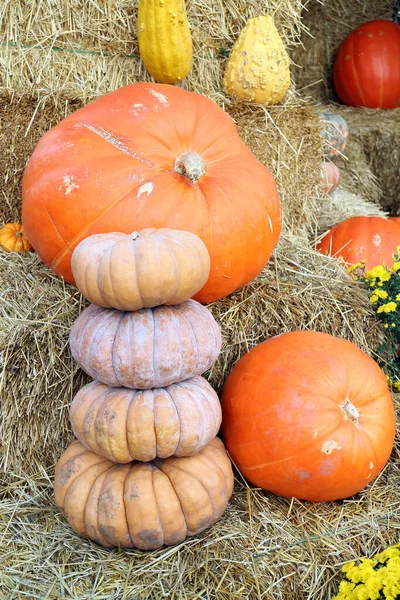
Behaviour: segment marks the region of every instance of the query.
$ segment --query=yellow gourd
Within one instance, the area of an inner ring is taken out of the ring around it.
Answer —
[[[259,15],[248,19],[233,48],[227,64],[224,76],[224,87],[227,94],[241,100],[253,102],[259,104],[275,104],[284,98],[290,85],[289,57],[271,16]]]
[[[187,20],[185,0],[139,0],[137,27],[140,56],[149,73],[157,82],[174,84],[182,80],[188,75],[191,68],[193,55],[191,34]]]

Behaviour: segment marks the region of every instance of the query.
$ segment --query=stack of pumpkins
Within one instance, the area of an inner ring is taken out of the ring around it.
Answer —
[[[201,374],[213,365],[221,349],[221,330],[208,310],[191,298],[206,284],[210,269],[210,258],[205,244],[193,233],[169,229],[146,229],[131,235],[120,233],[97,234],[87,237],[74,250],[71,265],[77,287],[91,303],[76,320],[70,333],[70,345],[73,357],[94,380],[79,391],[73,400],[70,411],[71,424],[77,439],[66,450],[57,464],[55,478],[55,500],[74,531],[105,546],[134,547],[147,550],[178,543],[210,526],[223,514],[233,490],[233,471],[223,444],[216,436],[221,424],[221,408],[218,396]]]

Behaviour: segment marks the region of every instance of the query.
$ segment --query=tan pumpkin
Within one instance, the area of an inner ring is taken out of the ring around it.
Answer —
[[[270,105],[282,100],[290,87],[290,80],[289,57],[276,27],[272,16],[260,14],[249,19],[240,34],[232,50],[225,70],[223,82],[226,93],[240,100]]]
[[[85,449],[79,441],[73,442],[62,455],[56,467],[54,489],[56,503],[74,531],[79,535],[90,539],[106,547],[118,546],[127,548],[136,547],[145,551],[182,542],[186,537],[196,535],[217,521],[225,510],[233,489],[233,476],[231,464],[221,439],[215,438],[193,457],[158,459],[148,463],[136,462],[123,465],[111,462],[107,459]]]
[[[149,308],[163,304],[174,305],[186,301],[202,288],[207,281],[210,271],[210,260],[207,248],[199,237],[190,232],[170,229],[146,229],[129,235],[122,233],[109,233],[93,235],[86,238],[75,248],[71,261],[71,267],[77,288],[89,301],[99,306],[129,311],[134,311],[144,307]]]
[[[182,304],[170,307],[163,306],[131,312],[127,312],[99,307],[92,304],[84,310],[74,323],[70,335],[70,347],[74,359],[91,377],[111,386],[138,389],[146,389],[163,387],[201,374],[211,367],[217,358],[221,347],[221,335],[220,328],[209,311],[195,300],[189,300]]]
[[[145,461],[172,456],[188,456],[198,452],[217,435],[221,422],[221,406],[217,394],[204,378],[199,376],[171,385],[164,389],[132,390],[125,388],[113,388],[96,381],[89,383],[78,392],[71,405],[70,418],[74,434],[85,447],[115,462],[126,463],[134,460]]]

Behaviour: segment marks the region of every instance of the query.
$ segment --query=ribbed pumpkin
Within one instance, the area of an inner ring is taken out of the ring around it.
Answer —
[[[15,222],[4,224],[4,226],[0,229],[0,246],[7,252],[21,252],[28,251],[32,249],[32,247],[28,239],[25,234],[23,226],[19,223]]]
[[[171,84],[179,82],[187,76],[191,68],[193,55],[191,34],[186,13],[185,0],[139,0],[137,24],[137,31],[140,55],[146,68],[150,74],[157,82]]]
[[[113,387],[121,386],[136,389],[146,389],[162,387],[199,375],[211,367],[217,358],[221,347],[221,335],[220,328],[209,311],[193,299],[182,304],[170,307],[163,306],[131,312],[102,308],[92,304],[84,310],[76,320],[71,330],[69,342],[73,358],[91,377]]]
[[[343,153],[346,147],[349,133],[347,122],[343,117],[337,114],[322,111],[319,115],[322,123],[321,134],[323,142],[323,153],[326,158],[331,159]]]
[[[123,465],[112,462],[85,449],[79,441],[73,442],[62,455],[56,467],[54,486],[56,503],[74,531],[79,535],[90,539],[106,547],[119,546],[125,548],[135,547],[144,550],[151,550],[166,545],[178,544],[188,536],[196,535],[217,521],[225,510],[233,489],[233,475],[230,461],[220,439],[216,438],[193,457],[158,459],[148,463],[135,462]]]
[[[71,425],[75,435],[85,447],[115,462],[126,463],[134,460],[145,461],[172,456],[188,456],[198,452],[217,435],[221,422],[221,410],[219,398],[213,389],[204,378],[198,376],[172,385],[164,389],[132,390],[125,388],[113,388],[96,381],[89,383],[78,392],[71,405],[70,412]]]
[[[100,98],[70,115],[42,137],[32,155],[24,174],[22,220],[29,239],[42,260],[70,283],[74,283],[70,263],[72,252],[81,240],[93,234],[119,231],[127,234],[147,228],[167,228],[191,231],[200,237],[209,251],[211,263],[210,275],[206,284],[194,298],[201,302],[209,302],[223,297],[254,279],[266,264],[278,240],[281,228],[280,202],[275,182],[269,170],[259,162],[239,137],[233,119],[208,98],[173,86],[141,82],[126,86]]]
[[[392,109],[400,106],[400,24],[385,20],[374,20],[363,24],[349,34],[340,46],[334,65],[333,79],[336,92],[344,104],[356,107],[381,108]]]
[[[321,170],[321,179],[320,188],[322,192],[327,193],[333,193],[337,188],[339,184],[340,180],[340,171],[338,167],[333,163],[329,161],[325,161],[327,162],[322,163]]]
[[[329,230],[317,245],[317,249],[322,253],[337,257],[342,257],[350,266],[365,259],[365,265],[367,270],[381,264],[391,265],[393,262],[392,255],[400,244],[400,230],[397,224],[392,220],[379,217],[364,217],[352,217],[336,225]]]
[[[223,82],[226,93],[240,100],[269,105],[274,104],[282,100],[290,87],[290,79],[289,58],[282,40],[278,32],[273,19],[271,15],[259,15],[249,19],[240,34],[230,54],[225,71]]]
[[[71,266],[76,285],[82,294],[91,302],[99,306],[131,311],[157,306],[163,304],[172,305],[184,302],[201,289],[208,279],[210,268],[210,261],[207,248],[197,236],[189,232],[167,229],[145,229],[140,232],[135,232],[130,235],[119,233],[97,234],[84,239],[74,250],[71,261]]]
[[[388,460],[392,449],[396,426],[393,402],[383,373],[375,361],[349,341],[314,331],[297,331],[274,337],[253,348],[237,362],[227,380],[222,394],[223,432],[225,443],[233,461],[244,477],[254,484],[277,495],[313,501],[326,501],[349,497],[357,493],[378,475]]]

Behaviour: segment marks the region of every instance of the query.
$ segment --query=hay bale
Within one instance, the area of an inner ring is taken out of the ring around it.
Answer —
[[[340,187],[332,194],[328,194],[321,198],[317,211],[316,217],[318,225],[317,230],[317,234],[322,234],[335,225],[353,216],[377,216],[384,217],[388,215],[379,204],[375,204],[366,200],[360,196],[352,193]]]
[[[35,0],[29,3],[24,0],[14,0],[6,3],[2,15],[5,42],[0,48],[0,90],[11,90],[23,93],[40,91],[42,96],[57,94],[70,99],[80,98],[84,101],[135,81],[151,79],[140,60],[136,35],[137,3],[130,0],[105,0],[99,3],[82,0]],[[248,17],[254,15],[254,8],[245,0],[215,0],[209,3],[202,0],[192,0],[187,6],[194,46],[194,58],[193,69],[182,85],[188,89],[202,93],[219,102],[223,102],[222,80],[226,57]],[[298,44],[303,27],[300,17],[302,6],[297,0],[259,0],[259,6],[273,15],[280,33],[288,46]]]

